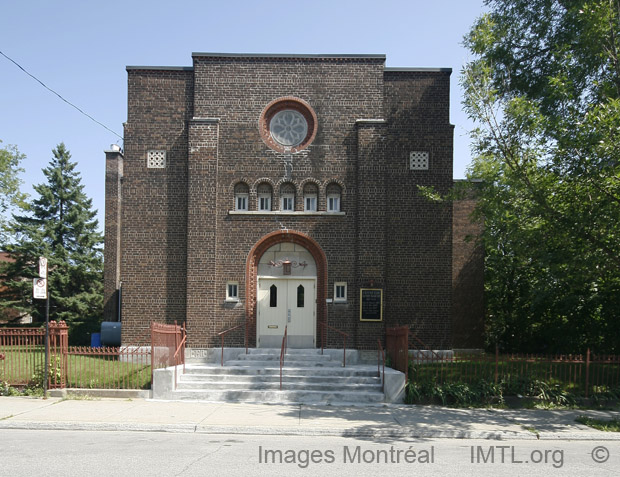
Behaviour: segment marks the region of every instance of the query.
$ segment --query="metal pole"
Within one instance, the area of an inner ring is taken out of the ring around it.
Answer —
[[[44,398],[47,399],[49,372],[49,283],[47,287],[46,310],[46,323],[45,346],[44,383]]]

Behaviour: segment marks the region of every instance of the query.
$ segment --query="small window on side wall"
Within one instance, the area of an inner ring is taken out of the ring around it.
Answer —
[[[334,287],[334,302],[346,302],[347,300],[347,286],[346,282],[335,282]]]
[[[249,191],[249,187],[244,183],[238,183],[235,187],[235,210],[240,211],[247,211],[248,209]]]
[[[282,211],[294,211],[295,207],[295,187],[291,184],[282,184],[280,195],[281,207],[280,207]]]
[[[272,190],[270,185],[264,183],[259,185],[257,189],[258,201],[258,211],[271,211],[272,209],[271,205],[272,195]]]
[[[232,301],[234,302],[239,301],[239,286],[238,282],[234,281],[229,281],[228,283],[227,281],[226,301]]]
[[[318,193],[318,187],[314,184],[310,183],[305,185],[304,190],[304,210],[308,212],[312,212],[317,211]]]
[[[326,192],[327,194],[327,212],[341,212],[341,189],[339,185],[335,184],[330,184],[327,188]]]

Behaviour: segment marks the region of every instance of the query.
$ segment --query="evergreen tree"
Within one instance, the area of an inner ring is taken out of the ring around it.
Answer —
[[[0,306],[16,308],[25,314],[30,313],[37,322],[44,319],[44,301],[32,299],[32,277],[37,276],[38,257],[43,256],[48,259],[48,288],[50,295],[50,320],[65,320],[71,326],[90,321],[96,325],[101,319],[103,307],[103,271],[102,236],[97,230],[96,210],[92,210],[92,200],[85,195],[79,174],[75,169],[77,164],[70,161],[71,155],[62,142],[53,151],[53,158],[47,168],[42,170],[48,182],[33,187],[39,196],[30,202],[22,215],[14,215],[11,227],[14,243],[6,247],[15,262],[5,266],[6,286],[0,297]]]

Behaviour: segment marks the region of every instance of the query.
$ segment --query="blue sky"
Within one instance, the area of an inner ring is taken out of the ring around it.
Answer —
[[[473,126],[461,111],[460,69],[469,56],[461,44],[463,37],[483,10],[483,0],[372,0],[321,0],[307,1],[213,0],[140,1],[124,0],[80,1],[58,0],[4,0],[0,5],[0,50],[66,99],[121,136],[127,115],[126,65],[191,66],[191,52],[330,54],[385,54],[387,67],[452,67],[451,122],[455,125],[454,178],[462,178],[470,161],[468,131]],[[86,191],[99,211],[100,228],[103,228],[104,198],[104,151],[113,143],[123,144],[118,137],[83,115],[44,88],[0,55],[0,138],[4,145],[15,144],[25,156],[24,192],[32,193],[31,185],[45,182],[41,169],[49,163],[52,148],[64,141],[78,167]]]

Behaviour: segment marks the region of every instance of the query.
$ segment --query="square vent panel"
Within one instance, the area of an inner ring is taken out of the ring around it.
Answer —
[[[162,150],[149,150],[147,153],[147,168],[156,168],[160,169],[166,167],[166,151]]]
[[[410,160],[409,162],[410,170],[429,170],[429,152],[415,151],[410,153]]]

